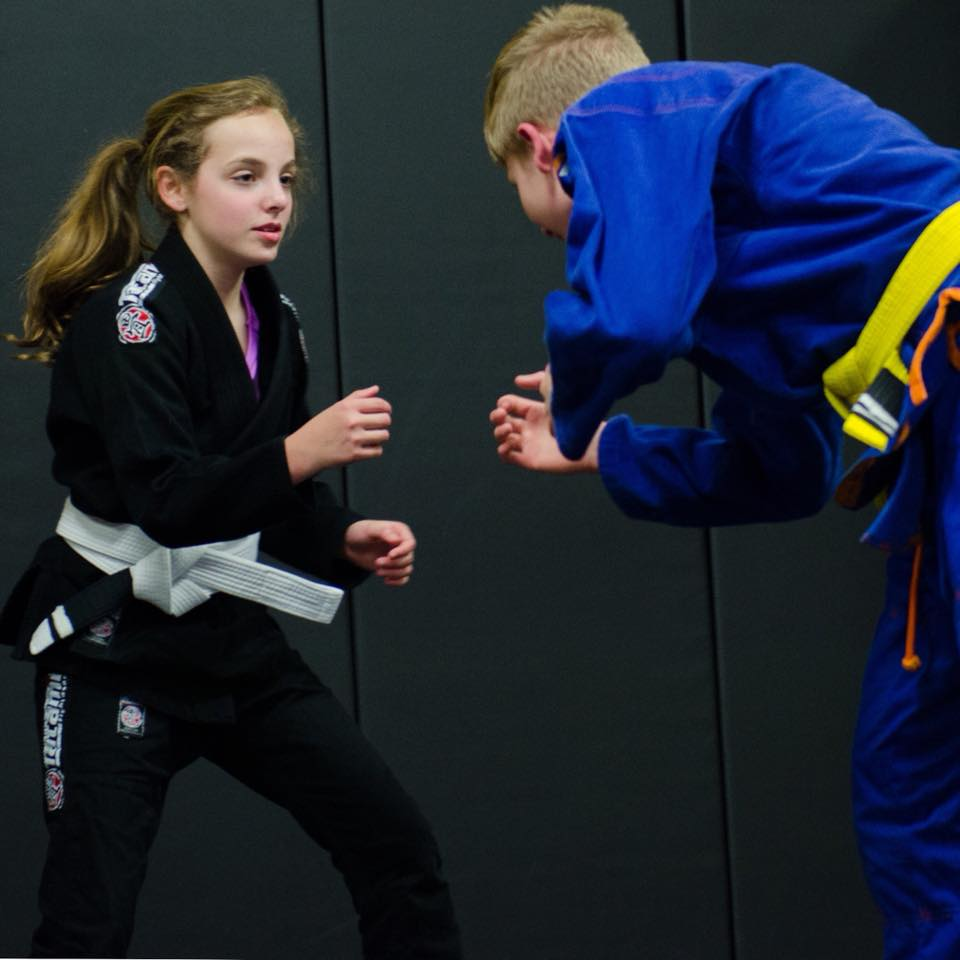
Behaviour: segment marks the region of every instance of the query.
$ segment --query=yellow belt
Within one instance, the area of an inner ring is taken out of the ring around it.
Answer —
[[[884,382],[908,384],[909,373],[900,356],[900,346],[909,329],[930,299],[960,262],[960,201],[948,207],[935,217],[919,235],[897,268],[853,347],[825,370],[823,380],[826,397],[842,418],[844,432],[867,445],[883,450],[897,431],[896,418],[877,401],[876,390],[884,388]]]

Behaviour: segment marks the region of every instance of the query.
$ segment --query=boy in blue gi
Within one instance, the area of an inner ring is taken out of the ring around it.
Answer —
[[[545,303],[548,369],[516,377],[520,388],[541,390],[544,402],[513,394],[501,397],[491,417],[501,460],[536,471],[597,471],[614,500],[630,516],[691,526],[791,519],[816,512],[837,486],[842,427],[868,447],[836,491],[842,503],[857,507],[883,490],[887,501],[864,538],[889,550],[887,599],[866,673],[854,755],[855,815],[868,882],[886,918],[886,960],[960,958],[960,659],[956,597],[960,588],[960,375],[960,152],[934,145],[909,123],[835,80],[803,67],[689,62],[650,64],[622,17],[604,8],[567,5],[543,9],[500,51],[486,93],[484,131],[489,151],[516,187],[525,213],[544,233],[566,239],[569,290],[550,292]],[[667,362],[684,356],[721,387],[709,430],[636,425],[623,415],[603,420],[615,400],[660,377]]]

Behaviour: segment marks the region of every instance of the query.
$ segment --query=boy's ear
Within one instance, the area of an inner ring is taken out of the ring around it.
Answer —
[[[535,165],[541,172],[548,173],[552,172],[554,168],[553,148],[556,131],[530,122],[522,122],[516,127],[516,132],[519,137],[529,143],[531,147],[531,155]]]
[[[187,208],[187,198],[183,182],[179,174],[170,166],[164,165],[157,168],[154,175],[157,195],[162,202],[175,213],[183,213]]]

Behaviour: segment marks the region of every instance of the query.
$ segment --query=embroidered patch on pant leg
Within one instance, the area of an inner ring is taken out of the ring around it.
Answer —
[[[117,722],[117,733],[126,737],[144,737],[146,714],[145,707],[128,698],[120,698]]]
[[[62,808],[64,799],[64,779],[62,771],[58,768],[51,768],[46,771],[44,785],[45,800],[48,811],[53,812],[60,810]]]
[[[43,715],[43,764],[45,773],[44,786],[46,804],[48,811],[54,812],[62,808],[65,796],[64,777],[61,767],[64,722],[67,690],[67,676],[59,673],[53,673],[47,676]]]

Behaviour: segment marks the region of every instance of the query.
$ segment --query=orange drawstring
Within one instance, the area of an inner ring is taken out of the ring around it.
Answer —
[[[926,401],[928,396],[922,373],[923,360],[929,346],[938,335],[945,324],[948,309],[953,304],[960,303],[960,288],[952,287],[941,290],[938,297],[938,303],[934,318],[918,344],[911,362],[909,373],[909,390],[912,403],[918,405]],[[901,663],[905,670],[916,671],[922,663],[915,650],[916,636],[917,598],[922,556],[922,542],[918,542],[915,548],[907,614],[905,649]],[[960,370],[960,345],[957,341],[958,321],[952,320],[946,324],[948,360],[954,368]],[[903,430],[897,441],[898,447],[906,438],[907,432]]]
[[[960,288],[953,287],[941,290],[938,299],[938,305],[933,319],[918,343],[911,362],[909,372],[909,390],[911,402],[916,406],[926,401],[928,397],[926,386],[923,379],[922,366],[927,349],[940,333],[945,321],[948,306],[952,303],[960,301]],[[950,351],[951,362],[954,362],[954,352]]]
[[[915,548],[909,594],[906,629],[905,651],[901,663],[904,670],[915,671],[920,667],[922,662],[915,651],[916,631],[917,596],[923,549],[922,542],[918,542]]]

